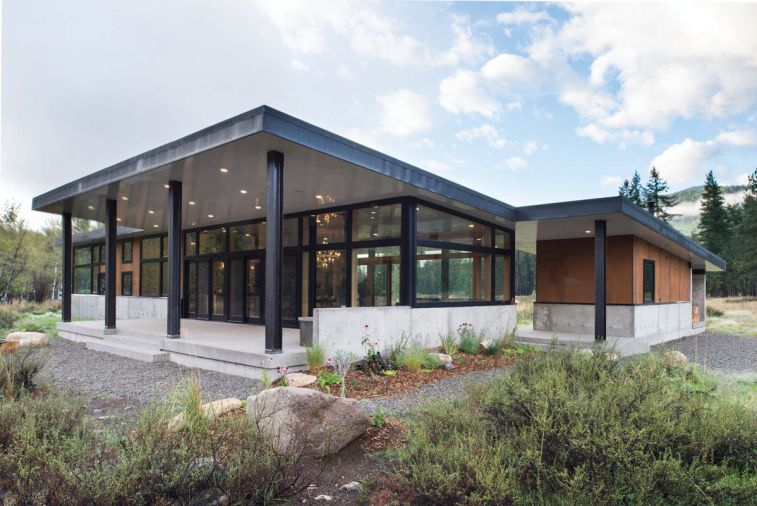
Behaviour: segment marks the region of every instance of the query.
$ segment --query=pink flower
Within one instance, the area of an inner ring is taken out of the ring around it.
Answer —
[[[334,361],[334,359],[332,358],[328,358],[327,357],[326,362],[328,365],[332,365]]]

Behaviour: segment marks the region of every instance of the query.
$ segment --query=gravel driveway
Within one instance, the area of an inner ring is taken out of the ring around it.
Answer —
[[[731,373],[757,372],[757,337],[720,333],[706,332],[697,336],[690,336],[653,347],[653,349],[667,349],[681,351],[691,362],[695,362],[707,369],[713,369]]]

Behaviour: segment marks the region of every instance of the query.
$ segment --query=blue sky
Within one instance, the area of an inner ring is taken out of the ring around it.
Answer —
[[[757,4],[592,4],[385,2],[241,2],[181,1],[110,3],[91,0],[30,2],[5,2],[2,23],[2,163],[0,167],[0,201],[13,198],[22,204],[31,223],[40,224],[46,216],[28,212],[31,196],[263,103],[269,105],[515,205],[614,195],[621,179],[656,164],[675,190],[701,183],[707,170],[714,170],[721,183],[739,183],[757,164]]]

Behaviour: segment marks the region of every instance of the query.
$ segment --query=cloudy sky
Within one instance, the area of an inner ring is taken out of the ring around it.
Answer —
[[[700,183],[711,168],[723,183],[740,182],[757,164],[757,4],[641,4],[395,3],[176,0],[113,2],[98,0],[5,0],[2,15],[2,135],[0,177],[0,202],[14,198],[28,210],[32,196],[263,103],[500,199],[518,205],[613,195],[621,179],[656,164],[675,190]],[[40,224],[46,216],[26,212],[32,223]]]

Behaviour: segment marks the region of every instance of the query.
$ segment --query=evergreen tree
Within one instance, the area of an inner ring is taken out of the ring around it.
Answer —
[[[644,205],[641,194],[642,190],[641,180],[638,171],[635,171],[631,181],[625,179],[622,185],[618,189],[619,195],[628,199],[634,203],[640,206]]]
[[[696,238],[704,247],[716,254],[720,254],[727,248],[731,233],[730,222],[721,188],[715,178],[712,171],[707,174],[702,197],[700,221]]]
[[[678,200],[673,196],[667,194],[669,187],[668,183],[661,177],[659,171],[653,166],[651,170],[649,179],[641,191],[644,204],[652,208],[655,216],[664,222],[668,222],[678,215],[667,212],[669,209],[677,204]]]
[[[742,293],[752,295],[757,294],[757,169],[749,176],[747,189],[740,212],[740,220],[735,229],[733,240],[733,269],[736,273]]]

